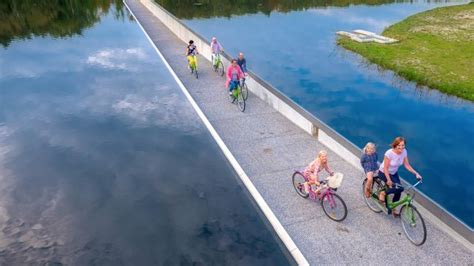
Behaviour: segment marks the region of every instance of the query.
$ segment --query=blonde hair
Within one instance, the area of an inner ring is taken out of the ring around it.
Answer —
[[[318,157],[319,158],[324,155],[328,156],[327,155],[327,151],[325,150],[321,150],[320,152],[319,150]]]
[[[372,148],[374,151],[375,153],[376,149],[375,144],[371,142],[368,142],[363,149],[363,152],[366,153],[367,153],[367,149],[370,148]]]

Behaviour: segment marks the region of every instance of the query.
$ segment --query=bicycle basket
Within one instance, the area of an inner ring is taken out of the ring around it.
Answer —
[[[334,175],[333,176],[329,176],[326,180],[329,182],[327,182],[328,186],[334,189],[339,188],[341,184],[343,179],[343,174],[341,173],[334,173]]]

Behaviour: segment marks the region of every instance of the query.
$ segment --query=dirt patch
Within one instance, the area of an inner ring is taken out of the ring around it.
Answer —
[[[350,233],[349,229],[346,227],[341,226],[337,226],[336,229],[338,231],[349,233]]]
[[[430,24],[435,23],[440,23],[441,21],[440,19],[433,16],[426,16],[422,19],[425,21]]]
[[[474,9],[472,10],[467,10],[460,12],[453,17],[454,20],[465,20],[472,23],[474,20]]]
[[[415,33],[427,33],[432,35],[439,36],[447,40],[454,41],[461,38],[463,39],[474,40],[474,9],[470,10],[464,10],[452,15],[446,14],[443,19],[437,18],[433,16],[425,16],[422,20],[427,24],[413,27],[408,31]]]
[[[425,25],[421,26],[417,26],[410,29],[410,32],[418,33],[419,32],[429,33],[433,35],[439,35],[443,36],[446,35],[450,35],[458,33],[459,31],[458,29],[442,25]]]

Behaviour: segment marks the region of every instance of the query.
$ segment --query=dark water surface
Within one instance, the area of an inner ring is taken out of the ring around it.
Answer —
[[[237,3],[233,1],[202,1],[203,5],[194,6],[186,1],[181,1],[177,4],[163,0],[157,0],[175,13],[189,26],[208,39],[216,35],[228,53],[235,55],[242,50],[246,55],[249,67],[310,112],[314,114],[360,147],[369,141],[377,142],[379,155],[384,153],[395,136],[402,135],[408,139],[407,147],[411,163],[426,178],[420,189],[426,194],[469,225],[474,227],[474,204],[468,204],[474,197],[474,162],[472,152],[474,148],[474,104],[424,88],[420,88],[395,76],[389,71],[378,70],[376,66],[367,63],[360,57],[337,46],[335,32],[341,30],[364,29],[380,33],[386,27],[416,13],[441,6],[466,3],[462,1],[447,2],[441,1],[428,2],[378,1],[247,1]],[[410,182],[415,178],[403,170],[401,174]]]
[[[0,56],[0,265],[46,264],[95,265],[272,265],[289,264],[287,256],[237,180],[236,175],[135,22],[131,21],[120,2],[112,6],[108,1],[68,1],[63,5],[48,5],[48,0],[36,5],[18,7],[23,16],[2,17],[2,24],[11,26],[8,35],[3,32]],[[79,24],[69,8],[82,8],[74,11],[87,19]],[[41,27],[31,22],[43,23]]]

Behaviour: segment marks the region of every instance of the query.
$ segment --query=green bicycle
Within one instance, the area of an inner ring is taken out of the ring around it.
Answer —
[[[233,93],[229,95],[231,103],[237,102],[237,106],[240,111],[243,112],[245,111],[245,105],[246,107],[245,99],[243,96],[240,83],[239,83],[236,88],[231,92]]]
[[[220,76],[223,76],[225,72],[225,69],[223,63],[221,59],[221,55],[219,54],[215,54],[214,62],[213,67],[214,67],[214,71],[220,74]]]
[[[423,182],[421,180],[406,189],[406,195],[397,202],[390,202],[388,196],[385,196],[386,204],[379,201],[378,196],[380,192],[386,191],[387,187],[383,181],[377,177],[374,178],[371,190],[372,192],[370,197],[366,198],[364,193],[367,180],[367,178],[363,181],[362,194],[366,204],[373,212],[379,213],[383,211],[387,214],[397,207],[401,205],[400,216],[401,224],[404,232],[408,239],[415,245],[419,246],[425,243],[427,233],[425,223],[421,215],[412,202],[416,192],[417,191],[413,190],[413,196],[407,191],[414,188]],[[395,183],[394,187],[400,189],[404,187]]]

